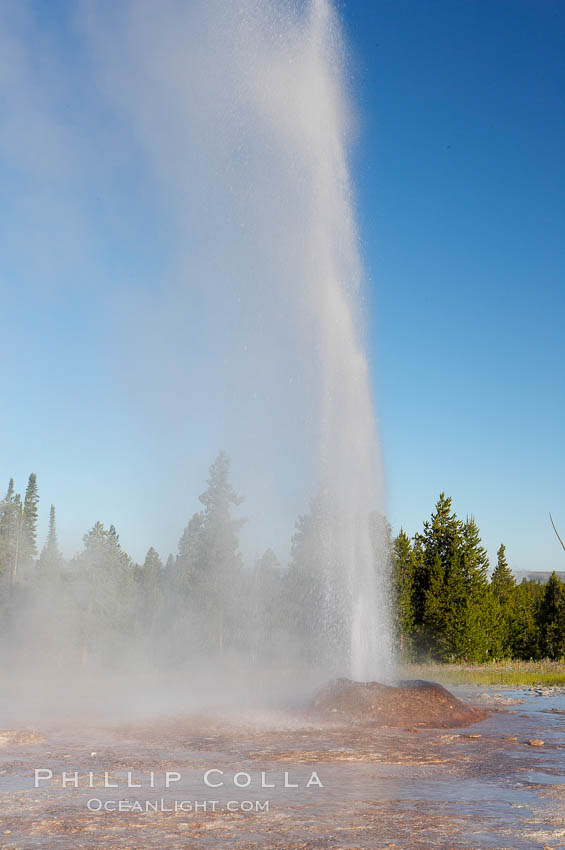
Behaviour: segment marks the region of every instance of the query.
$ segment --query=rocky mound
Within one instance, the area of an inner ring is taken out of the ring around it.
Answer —
[[[373,723],[380,726],[445,728],[463,726],[480,721],[488,716],[488,712],[466,704],[455,697],[439,684],[420,680],[401,681],[395,687],[375,682],[356,682],[342,678],[331,682],[317,693],[313,702],[314,713],[335,719],[351,719]]]

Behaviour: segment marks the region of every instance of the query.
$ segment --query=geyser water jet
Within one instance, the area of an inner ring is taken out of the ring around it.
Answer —
[[[146,308],[131,307],[138,336],[145,325],[153,338],[174,338],[174,357],[153,348],[146,354],[136,346],[136,368],[143,377],[143,395],[162,398],[169,381],[176,424],[190,421],[193,435],[199,417],[220,445],[227,445],[239,468],[238,488],[246,494],[247,528],[265,530],[265,538],[291,536],[293,519],[311,506],[316,545],[311,560],[320,591],[312,615],[334,672],[365,680],[385,677],[391,658],[383,523],[374,518],[383,511],[381,469],[364,338],[363,283],[349,167],[352,115],[346,82],[346,52],[336,12],[327,0],[300,3],[289,0],[194,0],[189,4],[175,0],[160,3],[158,17],[152,0],[138,0],[109,7],[91,6],[88,24],[93,55],[107,92],[131,123],[137,143],[161,187],[179,239],[175,277]],[[178,387],[185,386],[190,400],[184,405]]]

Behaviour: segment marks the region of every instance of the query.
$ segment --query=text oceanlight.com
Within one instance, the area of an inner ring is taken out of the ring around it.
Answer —
[[[249,800],[238,801],[232,800],[225,802],[217,800],[166,800],[162,798],[158,800],[102,800],[98,798],[91,798],[85,803],[90,812],[127,812],[138,813],[161,812],[184,812],[193,814],[224,811],[233,812],[269,812],[269,801]]]

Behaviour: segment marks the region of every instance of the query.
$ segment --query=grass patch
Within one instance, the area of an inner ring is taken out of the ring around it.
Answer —
[[[400,665],[399,672],[402,678],[418,679],[418,678],[436,681],[443,684],[462,684],[524,686],[542,685],[547,686],[565,686],[565,663],[548,661],[530,662],[518,661],[514,662],[495,662],[487,664],[461,664],[417,663]]]

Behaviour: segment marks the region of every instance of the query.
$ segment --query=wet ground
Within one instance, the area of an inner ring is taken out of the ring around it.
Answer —
[[[461,729],[381,728],[366,723],[310,722],[296,712],[248,713],[240,718],[209,715],[160,719],[133,725],[64,724],[0,732],[0,849],[22,848],[161,848],[240,848],[245,850],[318,848],[418,850],[422,848],[565,848],[565,691],[551,690],[542,695],[516,689],[452,688],[458,696],[493,711],[487,719]],[[530,745],[535,738],[544,745]]]

